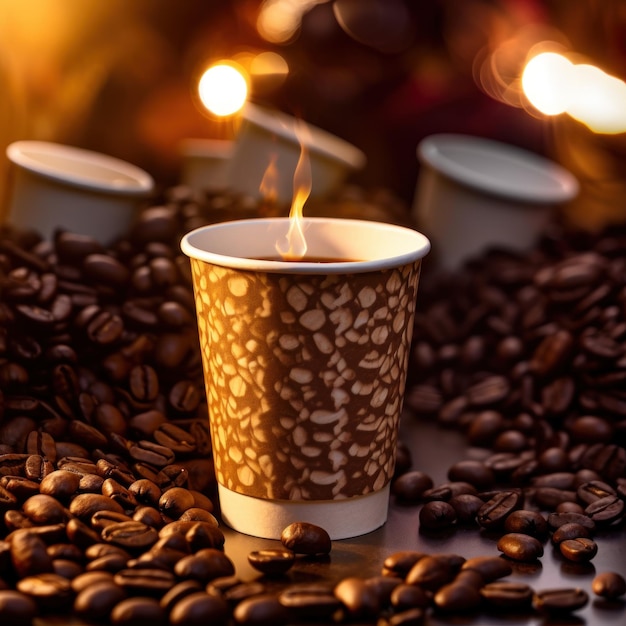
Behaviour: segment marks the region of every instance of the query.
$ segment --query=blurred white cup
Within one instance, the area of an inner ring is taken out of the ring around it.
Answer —
[[[579,189],[578,181],[571,173],[556,163],[529,151],[500,142],[467,135],[451,134],[436,134],[423,139],[417,147],[417,156],[421,166],[413,204],[413,217],[417,227],[432,240],[435,263],[443,269],[454,270],[470,259],[493,247],[521,251],[529,249],[538,239],[550,218],[552,208],[575,198]]]
[[[247,103],[241,115],[241,123],[237,134],[229,172],[229,187],[235,191],[259,198],[265,198],[265,192],[260,188],[269,167],[275,174],[272,190],[278,204],[291,204],[294,192],[294,175],[303,144],[307,150],[311,168],[311,197],[324,197],[340,186],[350,173],[363,168],[366,162],[365,154],[350,143],[328,132],[282,112]]]
[[[91,236],[106,245],[125,234],[131,225],[141,204],[154,191],[154,181],[147,172],[125,161],[96,152],[56,143],[41,141],[17,141],[8,146],[6,152],[11,164],[6,220],[17,228],[37,231],[46,239],[52,239],[56,230],[61,229]]]
[[[189,138],[182,141],[180,146],[181,162],[181,182],[197,191],[226,189],[229,185],[229,169],[235,141],[224,139]]]

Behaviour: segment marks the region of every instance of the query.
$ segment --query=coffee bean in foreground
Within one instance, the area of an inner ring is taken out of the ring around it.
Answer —
[[[332,543],[328,532],[320,526],[307,522],[294,522],[288,526],[282,531],[281,538],[281,543],[289,550],[297,554],[314,555],[322,555],[327,554],[331,551]]]

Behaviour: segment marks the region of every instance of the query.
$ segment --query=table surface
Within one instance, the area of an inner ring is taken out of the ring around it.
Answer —
[[[415,550],[430,553],[444,552],[458,554],[468,558],[476,556],[497,556],[496,537],[481,534],[478,528],[460,528],[435,536],[419,532],[419,506],[398,506],[392,499],[387,523],[376,531],[354,539],[334,541],[330,557],[322,561],[308,560],[298,561],[290,571],[285,584],[296,582],[323,582],[332,584],[347,576],[369,577],[380,574],[384,559],[397,550]],[[429,613],[424,622],[425,626],[460,624],[467,626],[493,626],[511,622],[516,626],[561,625],[616,626],[626,624],[626,606],[623,602],[606,603],[591,592],[591,583],[596,574],[610,570],[626,575],[626,538],[623,527],[595,536],[599,549],[592,563],[584,565],[568,562],[547,543],[544,556],[535,564],[518,564],[511,562],[514,571],[509,579],[527,583],[536,590],[577,586],[587,591],[591,600],[585,608],[557,621],[549,621],[535,614],[497,617],[481,613],[469,615],[447,617]],[[414,468],[428,473],[436,484],[447,481],[447,471],[451,464],[461,459],[478,457],[486,451],[468,447],[460,432],[443,428],[434,423],[420,421],[404,414],[401,429],[401,439],[411,450]],[[243,580],[252,580],[262,576],[248,564],[247,555],[253,550],[280,546],[280,542],[243,535],[224,527],[226,553],[235,564],[237,575]],[[35,621],[38,626],[65,624],[79,626],[85,624],[79,620],[50,617]]]

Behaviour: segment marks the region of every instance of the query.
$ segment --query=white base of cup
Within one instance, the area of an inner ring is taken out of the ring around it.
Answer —
[[[381,490],[368,495],[339,500],[311,501],[291,501],[287,500],[273,501],[240,494],[218,484],[218,490],[222,518],[227,525],[237,531],[252,536],[269,539],[279,539],[284,528],[294,522],[308,522],[324,528],[333,540],[350,538],[369,533],[384,525],[387,519],[389,496],[389,484]]]

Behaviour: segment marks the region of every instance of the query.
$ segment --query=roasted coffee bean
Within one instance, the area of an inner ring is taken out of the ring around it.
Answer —
[[[83,558],[83,553],[76,545],[69,543],[58,543],[47,546],[48,555],[53,559],[61,559],[72,560],[76,562],[82,562]]]
[[[188,626],[196,624],[223,624],[227,623],[230,615],[229,607],[225,599],[217,595],[209,594],[203,591],[199,591],[188,595],[181,599],[174,605],[169,614],[169,624],[172,626]]]
[[[86,277],[95,281],[100,282],[112,287],[118,288],[123,287],[129,278],[129,273],[127,267],[110,255],[101,253],[93,253],[88,255],[83,259],[82,268]]]
[[[430,604],[432,595],[416,585],[402,583],[393,588],[390,598],[391,605],[397,610],[402,611],[407,609],[416,608],[426,609]]]
[[[63,612],[69,608],[73,600],[74,594],[69,580],[52,572],[35,574],[21,578],[16,585],[17,590],[31,597],[41,609]]]
[[[240,582],[230,585],[222,592],[229,605],[235,606],[244,600],[257,596],[264,595],[267,591],[266,586],[257,580],[252,582],[244,583]],[[220,585],[219,581],[223,581],[224,577],[211,582],[207,587],[208,590],[220,589]],[[234,577],[227,577],[226,580],[232,580]]]
[[[186,556],[177,562],[174,568],[175,574],[181,579],[195,579],[205,584],[214,579],[220,577],[232,575],[236,572],[231,560],[220,550],[212,548],[204,548],[193,554]]]
[[[194,437],[190,433],[174,424],[173,423],[165,422],[158,427],[152,434],[156,442],[171,449],[178,455],[192,454],[196,449],[196,442]]]
[[[156,529],[143,523],[132,520],[110,524],[104,527],[101,533],[102,539],[107,542],[132,552],[144,550],[155,544],[158,538],[158,533]]]
[[[521,582],[495,581],[485,585],[478,591],[489,609],[504,612],[512,612],[516,613],[530,609],[533,599],[534,591],[528,584]]]
[[[341,606],[340,600],[334,595],[332,587],[321,584],[300,584],[290,586],[280,592],[278,599],[281,605],[285,607],[288,611],[295,619],[314,620],[331,620],[332,616],[336,613]]]
[[[504,491],[495,495],[480,508],[476,517],[478,524],[484,528],[491,529],[499,528],[503,527],[506,519],[512,512],[521,508],[523,501],[521,493],[514,491]]]
[[[624,517],[624,509],[625,505],[623,500],[616,495],[610,495],[599,499],[588,505],[584,510],[585,514],[596,524],[600,526],[606,526],[618,521]]]
[[[108,526],[125,522],[131,521],[131,519],[128,515],[114,511],[103,510],[101,511],[96,511],[92,516],[90,522],[91,527],[96,531],[101,532]]]
[[[66,531],[68,539],[78,546],[83,549],[100,541],[100,535],[98,534],[83,522],[76,518],[72,518],[67,522]]]
[[[408,584],[417,585],[426,590],[434,591],[438,589],[442,586],[452,581],[464,563],[465,559],[459,555],[437,554],[427,555],[417,561],[406,576],[405,581]]]
[[[118,572],[128,567],[129,557],[127,557],[117,553],[109,553],[93,559],[86,565],[86,569],[88,572],[97,571],[104,571],[112,573]]]
[[[140,522],[144,524],[158,529],[162,527],[163,523],[163,519],[161,513],[153,507],[145,506],[138,506],[133,513],[132,518],[133,521]]]
[[[0,479],[0,487],[5,488],[10,494],[14,495],[17,499],[22,501],[36,494],[40,493],[40,484],[35,481],[19,476],[2,476]]]
[[[596,525],[594,521],[589,517],[587,515],[573,512],[562,512],[560,513],[550,513],[547,520],[550,528],[554,530],[558,528],[564,524],[573,523],[579,524],[587,528],[592,533],[595,531]]]
[[[7,624],[11,624],[15,626],[30,626],[33,621],[39,612],[36,602],[30,595],[14,590],[8,589],[0,589],[0,613]]]
[[[622,575],[618,573],[610,571],[606,571],[596,575],[592,582],[592,589],[595,594],[603,598],[610,600],[615,600],[626,594],[626,581]]]
[[[579,500],[587,505],[591,504],[596,501],[606,497],[616,495],[616,491],[608,484],[602,481],[596,480],[592,480],[579,485],[576,492]]]
[[[418,561],[426,555],[425,553],[416,551],[407,550],[393,553],[385,558],[382,569],[382,574],[385,575],[404,577]]]
[[[103,582],[112,583],[113,581],[113,574],[105,571],[96,571],[92,572],[85,572],[74,578],[71,582],[71,587],[75,594],[78,594],[85,589],[93,585]]]
[[[568,560],[580,563],[585,563],[593,559],[597,553],[598,549],[597,545],[592,539],[583,537],[572,539],[567,539],[559,543],[559,548],[562,555]]]
[[[115,606],[110,615],[111,623],[116,626],[165,626],[167,623],[167,617],[158,600],[150,597],[132,597],[121,601]]]
[[[197,385],[190,381],[183,380],[176,383],[171,387],[168,399],[171,407],[180,414],[190,414],[194,412],[200,404],[201,396]]]
[[[444,483],[436,486],[423,492],[422,497],[424,501],[448,501],[457,495],[468,494],[477,495],[477,489],[469,483],[464,481],[451,481],[453,482]]]
[[[38,575],[44,573],[52,572],[52,559],[48,553],[46,544],[42,538],[30,529],[26,529],[13,532],[10,544],[10,554],[12,566],[18,577],[23,578]]]
[[[431,477],[421,471],[413,470],[400,475],[394,479],[391,485],[391,493],[396,497],[397,501],[405,503],[414,503],[419,502],[423,493],[427,490],[433,487],[433,482]]]
[[[560,588],[556,589],[544,590],[535,592],[532,603],[534,608],[541,612],[556,615],[567,614],[582,608],[588,603],[588,595],[584,590],[577,588]]]
[[[65,470],[55,470],[44,477],[41,481],[39,488],[40,493],[46,495],[51,496],[60,501],[68,500],[71,496],[75,495],[78,489],[81,478],[79,474]]]
[[[505,560],[499,557],[488,557],[476,557],[470,558],[464,561],[461,567],[461,571],[465,571],[469,570],[478,572],[486,583],[492,582],[510,575],[512,571],[511,565]]]
[[[76,596],[74,600],[73,609],[77,615],[89,620],[102,620],[108,618],[111,612],[115,606],[127,597],[124,590],[110,580],[97,582],[82,589]]]
[[[543,509],[554,511],[558,505],[564,502],[572,502],[576,501],[576,492],[572,490],[567,490],[550,487],[538,487],[533,494],[533,499],[536,505]]]
[[[217,521],[214,515],[205,509],[203,508],[193,507],[186,510],[180,515],[179,520],[182,521],[201,521],[210,523],[216,526],[218,525]]]
[[[576,476],[573,472],[565,471],[558,472],[552,472],[535,477],[531,480],[534,487],[541,488],[547,487],[565,490],[573,490],[576,486]]]
[[[129,492],[132,493],[138,503],[142,503],[151,506],[157,506],[162,493],[158,485],[150,480],[144,478],[132,482],[128,488]]]
[[[480,497],[472,494],[461,494],[451,498],[448,503],[452,506],[456,514],[458,524],[463,525],[477,525],[476,517],[484,502]]]
[[[29,520],[38,525],[53,524],[64,522],[66,518],[66,511],[62,504],[56,499],[51,496],[43,494],[38,494],[32,496],[25,501],[22,506],[22,510]]]
[[[537,538],[541,540],[547,537],[549,530],[546,518],[540,512],[525,510],[518,510],[511,513],[506,519],[504,525],[504,531],[511,533],[520,533],[529,535]]]
[[[40,481],[48,474],[55,470],[52,463],[43,456],[30,454],[26,461],[24,469],[24,473],[25,477],[31,480]]]
[[[438,589],[434,596],[434,603],[437,609],[450,613],[464,613],[477,609],[481,602],[481,596],[477,587],[460,583],[454,581],[445,585]]]
[[[195,502],[193,494],[188,489],[181,487],[174,487],[164,492],[159,498],[158,505],[163,514],[173,519],[177,519],[188,509],[192,508]]]
[[[552,542],[557,545],[568,539],[587,538],[591,538],[591,533],[589,529],[577,523],[566,523],[555,529],[552,535]]]
[[[176,579],[173,573],[160,569],[124,569],[117,572],[114,576],[114,582],[122,588],[129,594],[143,596],[160,597],[175,584]]]
[[[289,550],[297,554],[318,555],[322,555],[330,553],[332,545],[330,537],[327,531],[319,526],[306,522],[294,522],[282,530],[281,537],[281,543]]]
[[[184,598],[192,594],[203,591],[204,589],[201,583],[195,580],[186,580],[176,584],[161,597],[160,602],[161,607],[169,614],[175,605]],[[218,593],[213,593],[214,596],[219,595]]]
[[[52,563],[53,567],[53,573],[69,580],[71,580],[75,577],[83,572],[84,568],[80,564],[75,561],[64,559],[53,559]]]
[[[334,588],[334,595],[341,603],[344,609],[351,619],[372,619],[377,615],[381,608],[380,601],[375,589],[366,583],[365,579],[354,577],[349,577],[340,581]]]
[[[80,520],[89,523],[94,513],[104,510],[124,514],[124,510],[120,505],[110,498],[106,496],[97,494],[88,493],[84,494],[77,494],[69,504],[69,510],[71,514],[79,518]]]
[[[277,549],[265,549],[263,550],[257,550],[253,551],[248,554],[248,561],[252,567],[261,572],[268,575],[280,575],[284,574],[291,568],[295,561],[295,555],[291,550]]]
[[[507,557],[515,561],[530,562],[537,560],[542,556],[544,551],[541,542],[532,536],[519,533],[509,533],[502,536],[497,543],[497,549],[503,553]]]
[[[247,598],[238,603],[233,612],[233,617],[236,624],[244,625],[261,624],[273,624],[280,626],[288,623],[289,619],[289,611],[280,602],[277,596],[272,594],[262,594]]]
[[[465,460],[454,463],[448,470],[448,477],[450,481],[462,481],[467,482],[480,490],[490,489],[495,483],[495,474],[492,468],[482,462],[471,460]]]
[[[453,527],[457,521],[457,515],[455,510],[448,502],[442,501],[431,501],[424,504],[419,513],[419,523],[421,529],[430,530],[442,530]]]
[[[132,510],[137,506],[137,502],[133,494],[127,489],[113,478],[106,478],[103,482],[101,490],[103,494],[119,504],[124,510]]]

